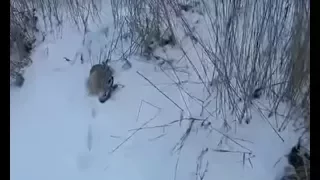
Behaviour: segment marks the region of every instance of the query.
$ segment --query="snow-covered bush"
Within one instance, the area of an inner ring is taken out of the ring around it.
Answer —
[[[35,14],[35,9],[29,8],[23,8],[19,2],[10,1],[10,55],[10,75],[11,81],[17,77],[21,72],[22,68],[23,68],[31,63],[29,56],[30,53],[33,48],[34,43],[36,39],[35,33],[39,31],[36,25],[38,19]]]
[[[288,162],[288,166],[285,166],[285,167],[279,179],[282,180],[310,180],[310,151],[301,146],[300,141],[298,144],[293,147],[287,156]]]
[[[137,51],[143,55],[150,57],[157,46],[163,46],[167,44],[175,44],[175,37],[174,30],[172,26],[172,20],[171,16],[174,14],[170,11],[165,1],[153,0],[120,0],[122,1],[115,0],[111,0],[112,7],[115,27],[123,37],[130,38],[134,45],[138,45]]]
[[[31,50],[34,48],[36,40],[44,40],[44,34],[54,32],[59,32],[64,21],[68,21],[75,25],[80,30],[84,31],[85,33],[88,31],[87,27],[89,18],[99,18],[100,6],[101,0],[69,0],[65,1],[55,0],[11,0],[10,3],[10,81],[14,80],[17,74],[20,74],[22,69],[31,63],[31,59],[29,57]]]

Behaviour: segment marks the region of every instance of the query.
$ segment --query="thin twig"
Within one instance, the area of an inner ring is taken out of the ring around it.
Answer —
[[[147,78],[138,71],[137,70],[137,74],[138,74],[142,77],[147,81],[155,88],[163,95],[169,100],[177,107],[182,111],[184,110],[178,105],[170,98],[165,94],[157,87]]]
[[[118,149],[126,142],[130,139],[140,130],[144,128],[144,127],[158,116],[158,112],[155,116],[146,122],[139,128],[136,130],[122,142],[115,148],[110,152],[113,153]]]
[[[174,180],[176,180],[178,168],[178,166],[180,158],[180,154],[179,154],[177,159],[175,167]]]

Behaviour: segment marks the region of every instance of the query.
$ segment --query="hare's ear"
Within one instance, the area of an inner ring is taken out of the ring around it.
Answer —
[[[104,67],[108,66],[106,65],[108,64],[104,61],[100,64]]]
[[[107,84],[108,84],[109,87],[112,87],[114,83],[114,77],[112,75],[108,80]]]

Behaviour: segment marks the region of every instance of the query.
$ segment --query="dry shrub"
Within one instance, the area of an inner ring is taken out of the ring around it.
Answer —
[[[99,19],[99,16],[101,4],[101,0],[68,0],[64,1],[58,0],[11,0],[10,3],[10,83],[15,79],[16,75],[21,73],[23,69],[31,63],[30,54],[35,45],[36,40],[44,40],[44,34],[55,32],[60,32],[64,21],[68,21],[82,31],[87,32],[88,20],[92,20],[95,18]],[[37,39],[38,36],[42,39]]]
[[[296,106],[301,109],[304,116],[306,127],[309,132],[310,125],[310,12],[301,2],[297,2],[296,5],[294,17],[294,24],[292,28],[292,40],[290,44],[291,48],[290,52],[293,64],[292,67],[290,83],[288,83],[292,86],[289,87],[290,91],[292,104]]]
[[[36,39],[36,34],[38,30],[36,26],[38,18],[35,15],[35,10],[31,8],[24,8],[21,4],[16,1],[10,1],[10,84],[14,80],[17,74],[21,73],[22,69],[27,66],[31,63],[29,56],[32,49],[33,49],[33,45]]]

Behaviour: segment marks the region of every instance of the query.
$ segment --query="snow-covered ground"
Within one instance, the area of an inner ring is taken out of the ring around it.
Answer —
[[[131,59],[132,68],[128,70],[123,70],[120,63],[110,64],[115,70],[115,82],[125,85],[110,98],[112,99],[101,105],[96,98],[88,97],[85,88],[85,82],[92,64],[98,58],[101,42],[108,43],[103,38],[103,31],[96,27],[87,36],[88,43],[98,52],[91,52],[93,57],[82,65],[79,60],[70,62],[65,61],[64,57],[71,59],[86,48],[82,46],[83,35],[74,28],[66,26],[61,37],[56,39],[48,37],[46,41],[37,47],[31,57],[34,63],[25,72],[26,81],[22,89],[12,88],[10,94],[10,124],[10,174],[12,180],[79,180],[83,179],[98,180],[102,179],[125,180],[197,180],[207,170],[204,179],[237,180],[272,180],[279,174],[287,163],[284,156],[297,141],[299,135],[294,133],[290,127],[278,134],[283,138],[284,143],[270,126],[268,122],[257,113],[253,112],[251,123],[237,126],[237,131],[227,131],[223,128],[221,119],[211,120],[211,126],[204,128],[196,121],[181,151],[174,149],[189,126],[191,121],[186,114],[181,124],[181,112],[179,108],[143,78],[137,71],[157,85],[162,91],[181,107],[186,108],[178,89],[174,86],[163,84],[172,82],[165,73],[155,71],[155,65]],[[186,96],[185,100],[194,118],[205,119],[197,114],[200,109],[195,102]],[[201,89],[189,87],[193,94],[204,94]],[[174,57],[175,52],[180,56],[178,50],[168,48]],[[105,26],[111,26],[112,19],[107,19]],[[229,152],[217,152],[216,149],[231,151]],[[274,118],[269,118],[270,123],[274,123]]]

